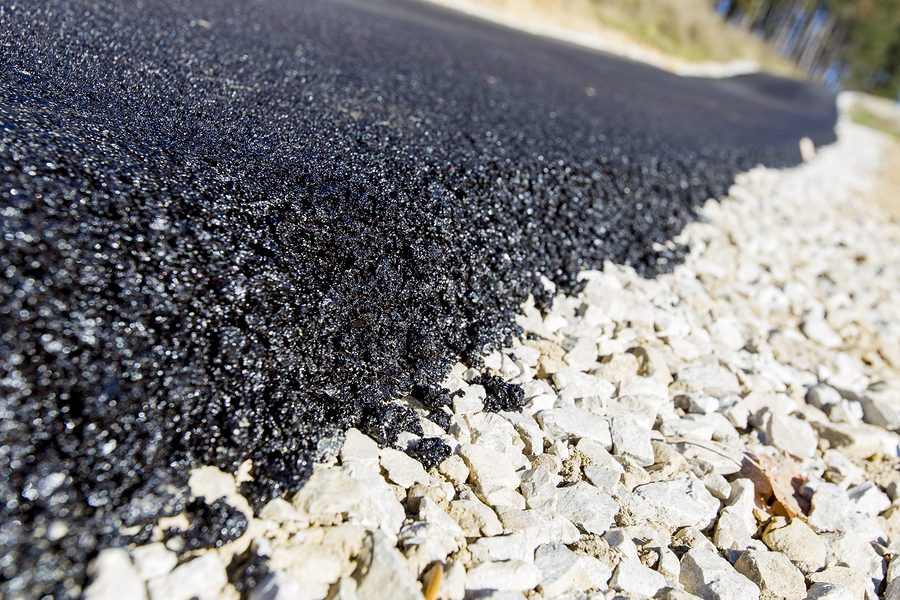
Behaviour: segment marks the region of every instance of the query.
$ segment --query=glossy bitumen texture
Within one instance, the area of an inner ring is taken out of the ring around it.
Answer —
[[[231,470],[250,457],[255,481],[244,491],[257,503],[300,485],[330,434],[355,425],[389,443],[402,428],[417,428],[416,417],[386,400],[415,390],[428,409],[439,412],[449,396],[432,388],[453,360],[476,358],[514,332],[515,309],[531,291],[544,298],[540,274],[569,290],[578,271],[612,259],[650,275],[671,267],[678,254],[661,246],[693,218],[698,204],[726,191],[733,174],[761,163],[783,167],[799,160],[797,141],[804,134],[820,144],[833,140],[834,98],[809,86],[758,75],[713,81],[678,78],[651,68],[399,0],[157,0],[33,0],[0,4],[0,436],[0,584],[8,595],[77,594],[86,564],[99,546],[118,542],[120,527],[134,527],[142,541],[157,516],[186,510],[182,489],[189,467],[204,463]],[[231,538],[242,531],[242,521],[221,503],[208,509],[186,506],[199,522],[185,534],[190,548]],[[486,379],[497,409],[517,402],[517,390]],[[410,451],[432,464],[447,452],[441,444],[427,442]]]

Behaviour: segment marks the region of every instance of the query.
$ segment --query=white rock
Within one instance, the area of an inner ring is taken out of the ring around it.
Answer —
[[[731,318],[722,318],[716,320],[710,327],[710,332],[717,344],[731,351],[737,351],[743,348],[746,342],[745,341],[741,326],[737,319]]]
[[[668,385],[666,380],[658,377],[631,376],[622,380],[618,386],[618,397],[649,397],[661,401],[665,401],[669,399]]]
[[[177,567],[169,574],[153,579],[147,582],[151,600],[188,600],[194,597],[215,597],[218,593],[227,583],[227,577],[225,568],[217,554],[207,553]]]
[[[721,366],[695,366],[682,369],[677,372],[675,386],[687,392],[704,392],[711,395],[717,395],[740,392],[739,382],[733,373]]]
[[[626,557],[619,562],[609,585],[631,596],[642,597],[652,597],[662,588],[666,585],[666,580],[662,575],[644,565],[637,559]]]
[[[103,550],[90,564],[88,574],[93,578],[90,584],[84,591],[85,600],[144,600],[146,596],[144,584],[125,550],[116,548]]]
[[[328,600],[358,600],[357,587],[356,581],[354,579],[347,577],[339,580],[335,584],[328,592]],[[459,595],[456,600],[462,600],[462,595]]]
[[[634,488],[634,496],[643,503],[644,515],[647,519],[662,523],[671,529],[693,526],[705,529],[715,521],[720,503],[711,495],[700,481],[691,475],[672,480],[645,484]]]
[[[854,600],[863,600],[866,596],[867,585],[864,577],[857,572],[850,568],[841,566],[833,566],[824,570],[809,575],[807,578],[811,584],[823,583],[835,585],[846,590]]]
[[[791,416],[768,412],[764,418],[765,426],[764,430],[767,438],[773,445],[799,458],[809,458],[814,455],[818,444],[818,437],[810,424],[806,422]]]
[[[413,484],[418,483],[428,484],[431,480],[421,463],[411,457],[405,453],[392,448],[385,448],[381,450],[380,457],[381,465],[385,470],[389,480],[397,484],[408,490]]]
[[[842,345],[843,340],[828,324],[822,317],[810,317],[805,320],[802,325],[802,331],[808,338],[826,348],[833,349]]]
[[[872,481],[868,481],[848,490],[848,498],[858,511],[874,517],[880,514],[889,508],[891,504],[890,498],[883,492]]]
[[[599,591],[606,590],[612,574],[610,569],[605,563],[594,557],[582,552],[576,552],[579,562],[579,571],[574,582],[574,587],[579,590],[585,590],[594,589]]]
[[[839,585],[828,583],[815,583],[807,590],[806,600],[858,600],[852,591],[845,587]]]
[[[142,579],[146,580],[166,574],[172,571],[178,563],[178,559],[176,554],[165,547],[162,542],[158,542],[136,547],[131,553],[138,573]]]
[[[638,359],[635,355],[628,353],[616,353],[606,357],[593,371],[594,374],[612,382],[616,383],[633,376],[637,375],[640,367]]]
[[[610,490],[619,482],[625,470],[617,463],[618,468],[609,466],[598,466],[592,465],[584,468],[584,474],[586,479],[595,486],[603,490]]]
[[[810,389],[807,395],[807,402],[826,412],[833,406],[839,403],[842,398],[839,392],[830,386],[823,384],[818,384]]]
[[[455,539],[464,537],[463,533],[456,522],[439,506],[434,501],[424,496],[420,501],[418,515],[421,520],[435,525],[446,535]]]
[[[654,461],[654,454],[650,438],[650,431],[643,428],[636,419],[626,416],[617,416],[612,419],[610,424],[613,447],[613,452],[617,455],[625,455],[629,456],[642,466],[652,465]]]
[[[460,562],[453,562],[445,569],[442,583],[440,587],[441,592],[439,597],[443,600],[462,600],[465,596],[465,570],[463,566]]]
[[[467,571],[466,576],[466,587],[467,591],[486,590],[515,591],[525,591],[535,588],[540,582],[540,571],[534,564],[514,560],[504,561],[484,562]]]
[[[536,367],[541,356],[541,353],[539,349],[532,346],[522,345],[513,350],[514,355],[518,361],[526,366],[532,367]]]
[[[675,532],[672,536],[673,544],[682,547],[686,547],[690,549],[701,549],[716,554],[717,550],[714,545],[701,530],[695,527],[686,527]]]
[[[615,550],[624,557],[628,557],[637,560],[639,559],[639,552],[637,547],[627,530],[620,528],[613,528],[603,534],[603,540],[607,543],[610,548]]]
[[[500,371],[502,364],[502,354],[498,351],[494,351],[489,354],[483,357],[484,361],[484,364],[486,367],[495,371]]]
[[[274,498],[267,503],[260,511],[259,516],[263,519],[280,524],[289,523],[299,526],[308,526],[309,522],[308,515],[304,515],[299,511],[289,502],[281,498]]]
[[[729,422],[735,427],[742,430],[747,428],[750,416],[750,410],[739,400],[730,400],[722,403],[719,413],[726,417]]]
[[[505,531],[512,533],[519,532],[527,534],[530,538],[539,544],[552,543],[572,544],[581,537],[579,530],[565,517],[542,510],[499,509],[499,515]]]
[[[629,351],[638,359],[639,365],[639,375],[660,381],[663,388],[663,398],[667,400],[668,396],[667,386],[672,380],[672,376],[665,357],[659,349],[648,345],[642,345],[631,348]]]
[[[826,470],[824,476],[827,481],[838,484],[842,487],[846,488],[860,482],[864,479],[864,474],[862,470],[841,452],[836,450],[827,450],[823,456],[826,466]]]
[[[848,457],[866,460],[874,454],[880,454],[892,456],[900,453],[900,436],[882,428],[864,423],[854,425],[830,422],[814,422],[813,425],[821,438],[827,440],[832,448],[839,449]]]
[[[341,463],[345,463],[356,460],[376,464],[379,459],[379,451],[378,444],[372,439],[353,427],[346,434],[340,452]]]
[[[702,441],[706,441],[710,440],[715,432],[715,428],[712,423],[704,419],[699,415],[688,414],[681,418],[670,416],[664,417],[659,430],[666,437],[686,438],[691,440]]]
[[[592,397],[603,400],[611,398],[615,388],[613,384],[598,377],[573,369],[565,369],[553,374],[553,381],[559,391],[558,395],[561,401],[569,403],[579,399]]]
[[[716,553],[703,549],[695,548],[686,553],[682,558],[681,565],[680,582],[688,592],[709,600],[758,600],[760,596],[760,591],[758,586],[735,570],[728,562]]]
[[[900,392],[894,391],[889,393],[865,395],[861,400],[865,422],[891,430],[900,430]]]
[[[524,452],[529,456],[536,456],[544,452],[544,438],[543,433],[538,425],[531,418],[526,418],[515,422],[514,426],[524,444]]]
[[[472,414],[482,411],[484,407],[484,401],[486,397],[486,392],[483,386],[477,385],[467,385],[463,390],[464,394],[455,396],[452,401],[453,405],[453,412],[458,415]]]
[[[457,455],[451,455],[443,461],[438,467],[438,471],[447,478],[450,482],[458,487],[466,482],[470,473],[469,468],[461,457]]]
[[[248,595],[248,600],[312,600],[315,596],[309,594],[309,590],[305,589],[301,583],[282,572],[273,572],[266,576]]]
[[[536,414],[536,419],[545,433],[552,438],[563,440],[577,439],[587,439],[597,442],[607,449],[611,448],[612,442],[609,423],[605,418],[600,417],[580,408],[574,407],[567,407],[542,411]]]
[[[509,489],[514,489],[518,487],[520,480],[513,465],[504,454],[495,450],[481,446],[466,444],[460,447],[459,454],[470,468],[470,479],[478,485],[486,489],[504,488]]]
[[[715,471],[714,465],[695,463],[693,470],[703,483],[709,492],[717,499],[721,501],[727,500],[731,493],[731,485],[725,477]]]
[[[489,447],[509,455],[515,454],[519,455],[524,445],[519,435],[510,420],[500,414],[483,412],[464,416],[471,433],[471,440],[473,444]],[[510,455],[511,460],[517,464],[521,462],[527,463],[523,456],[514,460]],[[522,420],[527,420],[523,416]]]
[[[585,482],[578,482],[573,485],[564,487],[559,489],[559,498],[557,513],[565,517],[586,533],[602,534],[608,529],[619,508],[616,502],[597,488]]]
[[[766,550],[749,550],[742,553],[735,565],[735,569],[749,579],[759,587],[761,600],[790,600],[802,597],[806,591],[805,578],[798,568],[783,554]]]
[[[437,562],[443,562],[449,554],[459,549],[460,545],[456,538],[449,535],[440,527],[433,523],[418,521],[405,524],[401,529],[398,536],[399,545],[406,557],[406,567],[415,574],[424,571],[428,565]]]
[[[582,564],[577,555],[562,544],[546,544],[539,547],[535,554],[535,564],[540,572],[540,582],[538,591],[548,598],[558,597],[564,592],[576,586],[576,580],[580,574]]]
[[[530,563],[535,562],[535,549],[538,545],[536,540],[527,533],[520,532],[504,535],[479,538],[468,545],[468,549],[471,553],[473,561],[480,562],[515,560]]]
[[[506,488],[501,488],[485,489],[479,486],[477,492],[480,498],[489,506],[497,508],[502,507],[506,507],[522,509],[526,508],[526,502],[524,498],[518,491]]]
[[[796,519],[789,521],[783,517],[775,517],[767,526],[763,534],[763,540],[766,545],[773,550],[784,554],[805,573],[815,572],[823,568],[826,564],[827,552],[827,546],[824,540],[820,537],[807,525],[803,521]]]
[[[852,424],[857,424],[864,418],[864,411],[862,405],[858,402],[841,398],[837,404],[832,405],[828,411],[829,418],[834,421]]]
[[[618,466],[621,470],[621,465],[604,445],[588,439],[582,439],[576,444],[575,448],[589,459],[590,464],[614,469]]]
[[[768,411],[774,414],[787,415],[794,411],[798,408],[798,403],[792,398],[786,394],[757,390],[753,390],[742,399],[741,401],[751,414],[756,415]]]
[[[756,519],[754,515],[755,504],[755,489],[753,483],[747,479],[737,479],[731,483],[731,494],[727,501],[727,505],[721,512],[717,522],[713,540],[717,548],[724,550],[743,550],[760,543],[752,538],[756,533]]]
[[[555,507],[559,494],[557,486],[563,480],[560,476],[552,473],[544,467],[540,466],[525,472],[522,478],[520,489],[528,508],[539,508],[547,506]]]
[[[597,345],[594,339],[590,337],[583,337],[578,339],[574,346],[566,354],[564,358],[565,362],[573,368],[580,370],[589,370],[595,365],[597,357]]]
[[[462,493],[460,499],[452,501],[448,508],[448,513],[459,525],[466,537],[476,537],[482,535],[498,535],[503,532],[503,528],[495,512],[479,500],[475,495],[471,493],[467,496]]]
[[[699,414],[707,414],[712,413],[718,410],[720,405],[718,399],[702,392],[695,392],[686,395],[687,405],[688,412]]]
[[[421,600],[420,585],[409,571],[403,557],[383,533],[376,531],[367,535],[357,568],[353,575],[357,582],[357,595],[360,600],[378,600],[382,598]]]
[[[666,384],[667,379],[634,376],[624,379],[619,385],[619,392],[615,402],[609,403],[608,414],[627,415],[638,420],[647,429],[652,428],[661,408],[667,404],[669,400],[668,388]]]
[[[361,550],[366,529],[358,525],[347,523],[333,527],[312,527],[299,530],[292,536],[289,544],[266,538],[258,538],[254,543],[260,549],[260,540],[267,541],[261,551],[268,556],[267,564],[273,572],[286,572],[290,577],[290,581],[303,588],[305,597],[324,596],[332,584],[340,578],[342,574],[347,575],[350,569],[349,560],[351,555],[358,554]]]
[[[207,504],[222,498],[226,500],[228,504],[248,516],[252,515],[252,510],[248,502],[238,491],[238,481],[235,476],[246,477],[252,467],[252,461],[246,461],[240,467],[236,475],[222,471],[216,467],[210,466],[202,466],[191,471],[188,484],[192,495],[196,498],[203,498]],[[326,447],[331,447],[337,442],[337,438],[324,438],[319,442]]]
[[[900,578],[896,578],[888,584],[884,593],[884,600],[900,600]]]
[[[680,562],[678,556],[670,549],[666,547],[658,548],[660,558],[657,567],[658,572],[665,577],[673,581],[679,581],[680,575]]]
[[[858,511],[845,491],[835,484],[822,483],[817,488],[812,497],[812,508],[809,515],[809,524],[819,532],[834,532],[853,533],[872,540],[885,536],[883,530],[875,519]]]
[[[829,541],[829,564],[838,564],[849,567],[866,578],[879,584],[885,576],[885,562],[882,556],[875,550],[870,542],[862,537],[851,534],[826,534],[824,537]]]
[[[366,527],[379,528],[388,534],[395,535],[399,530],[405,517],[405,512],[390,487],[377,472],[365,465],[357,469],[353,463],[340,468],[316,466],[311,477],[295,496],[292,502],[295,507],[308,515],[318,524],[327,525],[341,522],[348,517]]]

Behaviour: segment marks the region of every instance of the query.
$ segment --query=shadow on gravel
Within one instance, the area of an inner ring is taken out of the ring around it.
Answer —
[[[761,163],[783,167],[798,162],[797,139],[804,134],[823,144],[833,140],[834,98],[802,85],[759,76],[720,81],[679,79],[659,71],[412,4],[371,2],[143,2],[38,0],[0,8],[0,189],[3,234],[0,238],[0,467],[3,471],[0,570],[4,595],[77,594],[87,562],[99,546],[119,542],[122,526],[145,540],[156,517],[185,510],[181,487],[190,467],[203,463],[233,470],[248,457],[256,464],[250,496],[258,502],[302,485],[323,438],[353,425],[390,443],[401,429],[419,426],[413,413],[385,401],[416,388],[427,392],[460,356],[475,365],[482,353],[513,334],[515,309],[532,291],[541,297],[541,273],[569,291],[579,270],[610,260],[632,265],[647,276],[671,268],[679,253],[659,246],[679,232],[703,200],[725,193],[734,173]],[[240,525],[223,513],[192,529],[190,545],[211,544]],[[515,390],[497,390],[498,408],[515,403]],[[440,447],[418,449],[439,461]]]

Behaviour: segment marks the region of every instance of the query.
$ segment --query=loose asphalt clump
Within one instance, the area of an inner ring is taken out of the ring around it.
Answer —
[[[424,467],[428,469],[438,466],[445,459],[451,454],[451,449],[444,441],[439,438],[434,437],[430,438],[422,438],[411,443],[407,450],[409,454],[421,462]]]
[[[179,538],[174,545],[180,551],[188,551],[211,547],[217,548],[229,542],[237,539],[246,531],[248,522],[246,516],[221,498],[209,503],[203,497],[192,500],[185,508],[185,514],[189,521],[189,526],[185,529],[173,528],[166,531],[165,538],[170,546],[172,538]]]
[[[834,100],[818,90],[761,76],[701,83],[410,4],[307,2],[153,2],[36,0],[0,7],[0,469],[0,582],[3,595],[78,594],[87,562],[101,546],[124,542],[123,526],[146,532],[157,517],[185,509],[184,486],[189,468],[206,463],[233,471],[248,458],[254,462],[251,496],[256,503],[300,487],[329,438],[356,425],[389,445],[402,430],[422,431],[411,409],[387,402],[418,387],[431,389],[460,358],[476,366],[482,354],[515,334],[516,307],[547,278],[564,290],[576,285],[577,272],[612,259],[649,276],[672,267],[679,251],[666,245],[707,198],[725,193],[734,174],[762,162],[777,166],[796,163],[801,134],[821,144],[833,140]],[[495,396],[501,409],[518,402],[505,391]],[[206,527],[198,543],[216,544]]]
[[[524,390],[520,385],[507,382],[498,376],[487,374],[482,374],[476,378],[473,382],[481,385],[485,388],[486,396],[484,403],[484,410],[489,412],[510,411],[517,411],[521,410],[525,403],[524,396]]]

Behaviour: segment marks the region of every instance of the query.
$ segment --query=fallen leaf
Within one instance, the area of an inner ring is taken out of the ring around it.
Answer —
[[[805,481],[795,460],[786,454],[774,455],[755,455],[748,452],[742,464],[740,475],[750,480],[754,486],[757,504],[775,516],[783,516],[805,520],[809,510],[809,503],[799,492]]]

